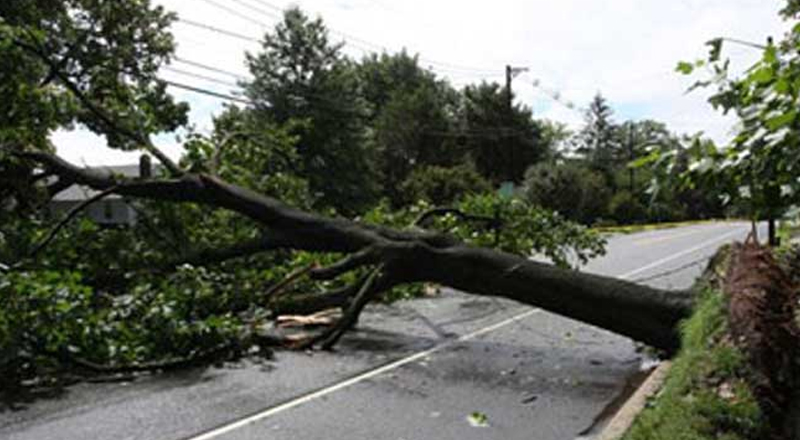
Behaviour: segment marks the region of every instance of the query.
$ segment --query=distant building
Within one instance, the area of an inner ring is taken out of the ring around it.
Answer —
[[[137,211],[125,199],[120,196],[112,194],[90,205],[84,210],[84,214],[97,223],[103,225],[113,226],[118,225],[132,225],[136,223],[137,217]],[[100,192],[81,185],[73,185],[58,193],[49,203],[49,209],[56,214],[67,212]],[[130,165],[93,167],[94,170],[104,171],[129,178],[148,178],[152,174],[149,156],[142,156],[139,165]]]

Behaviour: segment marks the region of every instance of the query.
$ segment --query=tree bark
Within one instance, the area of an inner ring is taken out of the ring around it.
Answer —
[[[124,181],[107,174],[76,167],[55,156],[44,153],[17,153],[23,157],[36,162],[58,176],[103,191],[112,191],[123,196],[175,202],[194,202],[235,211],[264,225],[269,230],[263,241],[246,244],[247,251],[264,251],[280,248],[349,254],[346,258],[333,266],[312,271],[316,278],[329,279],[361,267],[379,267],[381,274],[373,285],[352,289],[350,293],[359,291],[357,302],[366,301],[376,293],[404,283],[424,281],[434,282],[473,294],[504,297],[600,327],[670,352],[680,347],[676,324],[690,313],[692,301],[690,292],[660,290],[609,277],[582,273],[532,261],[524,257],[467,245],[450,236],[418,230],[402,231],[336,218],[329,218],[295,209],[271,198],[207,175],[187,174],[178,179]],[[233,247],[232,255],[244,249]]]

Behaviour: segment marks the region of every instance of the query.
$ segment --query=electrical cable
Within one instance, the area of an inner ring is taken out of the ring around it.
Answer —
[[[189,85],[179,82],[163,79],[161,79],[165,84],[191,92],[210,96],[233,102],[253,105],[254,103],[249,99],[228,94],[217,92],[200,87]]]
[[[195,73],[180,69],[175,68],[168,66],[164,66],[163,69],[170,72],[180,75],[187,76],[213,83],[232,87],[238,89],[241,87],[238,84],[204,75]]]
[[[191,60],[181,57],[175,56],[174,60],[180,63],[205,70],[229,76],[239,80],[247,81],[252,79],[244,75],[239,74],[223,69],[199,62]]]
[[[265,24],[258,20],[254,19],[250,16],[240,12],[234,9],[224,5],[214,0],[200,0],[217,8],[227,12],[232,15],[256,25],[264,28],[268,27]]]
[[[189,26],[217,33],[233,38],[239,39],[245,41],[259,43],[261,42],[258,39],[242,34],[203,23],[179,17],[176,21],[177,23],[181,23]]]

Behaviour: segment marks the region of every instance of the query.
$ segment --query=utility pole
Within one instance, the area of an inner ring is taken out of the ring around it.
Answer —
[[[629,190],[632,196],[634,195],[634,168],[630,166],[634,159],[634,126],[633,122],[629,122],[628,127],[628,140],[627,144],[628,152],[628,157],[629,165],[628,163],[629,179]]]
[[[512,82],[513,78],[519,74],[530,70],[526,67],[513,67],[510,65],[506,65],[506,91],[508,103],[507,104],[510,112],[513,107]]]
[[[506,90],[508,118],[508,127],[510,131],[513,126],[513,105],[512,82],[513,78],[523,72],[530,70],[526,67],[513,67],[510,65],[506,65]],[[508,162],[509,168],[512,174],[518,174],[519,170],[516,169],[518,162],[515,158],[516,154],[515,149],[511,148],[509,152],[509,158]]]

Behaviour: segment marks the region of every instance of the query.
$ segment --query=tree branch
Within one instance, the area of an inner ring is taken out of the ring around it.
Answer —
[[[282,239],[279,234],[269,233],[265,232],[259,237],[219,248],[207,248],[196,251],[189,255],[164,265],[165,268],[171,268],[185,264],[206,266],[212,264],[221,263],[232,259],[244,257],[272,250],[287,248],[290,244],[288,241]]]
[[[498,219],[493,217],[480,216],[468,214],[458,209],[454,208],[443,207],[441,208],[435,208],[427,211],[420,215],[413,223],[414,226],[422,226],[431,219],[435,217],[447,215],[453,215],[463,221],[478,222],[482,222],[486,223],[488,228],[495,228],[500,227]]]
[[[115,192],[117,188],[112,186],[93,196],[85,200],[71,209],[65,217],[58,223],[51,230],[42,242],[35,247],[28,255],[27,258],[32,258],[48,245],[63,228],[82,211],[92,204],[99,201]]]
[[[297,282],[302,277],[309,274],[312,270],[316,268],[318,264],[314,263],[307,266],[297,269],[291,273],[285,278],[273,286],[263,295],[267,302],[273,302],[276,297],[285,290]]]
[[[14,44],[34,55],[47,64],[50,70],[49,75],[56,78],[80,101],[83,106],[106,125],[108,129],[129,138],[131,140],[138,143],[143,147],[151,154],[156,157],[173,176],[181,176],[185,172],[165,154],[153,144],[149,138],[141,134],[120,125],[100,107],[94,104],[80,89],[63,71],[63,66],[56,62],[50,59],[48,55],[36,46],[15,38]]]
[[[58,175],[102,191],[114,187],[113,192],[126,196],[177,202],[194,202],[234,211],[251,218],[284,237],[286,248],[310,251],[333,252],[355,255],[326,274],[333,275],[365,265],[380,265],[387,275],[378,278],[373,288],[378,290],[401,283],[429,281],[480,295],[501,296],[595,325],[669,351],[675,351],[679,345],[678,322],[689,314],[692,304],[692,292],[660,290],[617,279],[563,269],[507,253],[469,246],[447,236],[414,231],[400,231],[362,224],[344,219],[330,218],[289,207],[279,201],[207,175],[188,174],[179,179],[147,181],[120,181],[110,175],[76,167],[55,156],[38,153],[16,153],[35,160]]]

